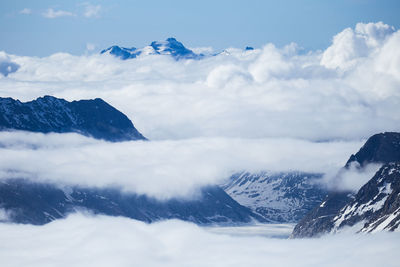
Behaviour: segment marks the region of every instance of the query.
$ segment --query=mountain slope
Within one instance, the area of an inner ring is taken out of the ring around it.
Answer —
[[[386,230],[393,231],[399,228],[400,220],[400,162],[384,164],[370,181],[361,188],[355,196],[353,200],[345,205],[335,217],[333,220],[334,225],[331,232],[337,232],[346,226],[353,226],[361,222],[362,224],[361,229],[356,229],[362,232],[372,232],[380,230]]]
[[[320,174],[305,173],[300,172],[274,173],[266,172],[254,173],[242,172],[232,176],[226,184],[221,187],[234,199],[240,204],[250,208],[254,212],[262,216],[267,220],[271,222],[297,222],[316,205],[322,201],[328,192],[316,184],[316,180],[322,177]]]
[[[302,237],[312,237],[334,231],[343,226],[350,226],[362,220],[372,220],[372,213],[366,213],[366,217],[353,217],[351,220],[347,213],[343,219],[347,219],[347,223],[338,222],[338,220],[349,205],[355,209],[358,203],[367,203],[365,199],[371,202],[361,210],[368,209],[377,209],[369,206],[376,203],[375,195],[370,193],[363,196],[364,200],[360,200],[361,195],[365,194],[364,185],[357,193],[350,191],[331,191],[326,198],[321,204],[317,206],[300,221],[295,227],[292,234],[293,238]],[[400,133],[389,132],[377,134],[369,138],[362,148],[355,154],[350,157],[342,171],[350,168],[350,165],[355,166],[360,169],[364,168],[369,163],[374,163],[387,164],[400,161]],[[379,170],[365,186],[373,182],[375,176],[379,174]],[[380,190],[377,184],[375,190]],[[389,200],[393,198],[392,196]]]
[[[73,132],[100,139],[112,141],[145,140],[144,136],[138,132],[128,117],[101,99],[97,98],[93,100],[68,101],[50,96],[44,96],[32,101],[24,103],[10,98],[0,98],[0,130],[20,130],[47,133],[51,132],[62,133]]]
[[[247,208],[240,205],[226,194],[222,189],[216,186],[205,187],[201,191],[200,196],[192,200],[182,199],[173,199],[162,201],[142,195],[131,193],[126,193],[114,188],[107,188],[101,189],[97,188],[65,187],[60,188],[50,184],[36,183],[21,179],[0,180],[0,206],[10,216],[9,221],[20,223],[44,224],[56,219],[64,217],[70,213],[79,210],[88,210],[92,212],[114,216],[123,216],[147,222],[152,222],[164,219],[179,219],[200,224],[226,224],[249,223],[254,221],[265,222],[263,218],[253,213]]]
[[[100,54],[110,54],[120,58],[124,60],[135,58],[142,55],[169,55],[176,60],[189,59],[200,59],[204,57],[204,55],[195,53],[191,50],[186,48],[182,43],[178,41],[174,38],[169,38],[164,41],[153,41],[150,45],[140,49],[134,47],[128,48],[117,46],[112,46],[108,48],[101,51]]]

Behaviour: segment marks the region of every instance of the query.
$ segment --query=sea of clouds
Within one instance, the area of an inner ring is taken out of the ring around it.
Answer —
[[[110,55],[90,54],[79,56],[60,53],[41,58],[6,54],[2,52],[0,58],[19,65],[19,69],[6,77],[0,76],[0,95],[13,97],[24,101],[48,94],[71,100],[100,97],[125,113],[145,136],[152,140],[179,139],[201,137],[227,137],[250,138],[280,137],[300,138],[315,141],[322,141],[338,139],[361,139],[382,131],[398,131],[400,127],[400,50],[400,32],[388,25],[380,23],[358,23],[354,29],[348,28],[333,37],[331,46],[322,51],[306,51],[294,43],[281,48],[270,44],[254,50],[246,51],[230,47],[218,55],[201,60],[186,60],[176,61],[168,56],[145,56],[130,60],[123,61]]]
[[[17,98],[24,102],[47,94],[72,100],[100,97],[127,115],[135,125],[152,142],[131,142],[112,144],[73,135],[47,135],[20,133],[1,133],[0,178],[25,177],[39,181],[96,186],[120,186],[125,190],[144,193],[161,198],[190,195],[199,186],[219,183],[236,171],[248,170],[253,171],[266,170],[279,171],[296,170],[334,174],[343,166],[350,155],[358,150],[366,138],[380,131],[400,131],[400,32],[382,22],[365,24],[360,23],[337,34],[328,48],[320,51],[305,51],[295,43],[280,48],[270,44],[254,50],[247,51],[230,47],[218,55],[199,60],[174,60],[168,56],[152,55],[124,61],[110,55],[88,54],[77,56],[60,52],[43,58],[14,55],[1,52],[0,61],[18,66],[18,70],[0,76],[0,96]],[[366,178],[361,182],[352,182],[347,186],[356,191]]]
[[[361,172],[351,169],[337,176],[338,171],[372,134],[384,131],[400,131],[400,32],[380,22],[356,25],[335,35],[329,48],[319,51],[305,51],[295,43],[280,48],[270,44],[252,51],[230,48],[218,55],[201,60],[176,61],[167,56],[146,56],[124,61],[109,55],[87,54],[80,56],[60,53],[40,58],[0,53],[0,96],[28,101],[47,94],[72,100],[100,97],[126,114],[150,141],[111,143],[74,134],[48,134],[17,132],[0,132],[0,182],[10,178],[25,178],[39,182],[48,182],[63,186],[74,185],[103,187],[114,186],[126,191],[146,194],[160,199],[194,196],[198,187],[221,183],[233,173],[239,171],[300,171],[325,173],[324,184],[335,188],[356,190],[371,177],[378,166],[370,166]],[[220,229],[213,231],[185,222],[173,220],[149,224],[126,218],[99,216],[78,213],[42,226],[0,223],[0,265],[5,267],[18,266],[283,266],[398,266],[399,233],[383,233],[368,235],[343,233],[315,239],[291,240],[267,238],[254,234],[232,235]],[[8,211],[0,208],[0,220],[5,221],[10,215]]]
[[[188,197],[195,196],[199,188],[209,185],[221,184],[233,174],[242,171],[258,172],[264,170],[277,172],[286,171],[299,171],[319,173],[335,172],[344,165],[349,155],[358,149],[363,144],[359,142],[315,142],[286,138],[247,139],[241,138],[196,138],[181,140],[137,141],[114,143],[96,140],[76,134],[49,134],[18,132],[0,132],[0,181],[11,178],[25,178],[38,182],[48,182],[64,186],[78,185],[86,187],[116,187],[128,192],[146,194],[159,199],[167,199],[173,197]]]
[[[234,236],[227,234],[216,234],[190,223],[174,220],[150,224],[125,218],[76,214],[64,219],[58,220],[43,226],[0,224],[0,235],[2,239],[0,246],[1,265],[5,267],[18,266],[44,267],[49,266],[119,266],[216,266],[220,267],[247,266],[308,266],[361,266],[365,267],[386,266],[398,266],[398,253],[400,233],[383,233],[368,235],[339,234],[315,239],[287,240],[252,236]]]

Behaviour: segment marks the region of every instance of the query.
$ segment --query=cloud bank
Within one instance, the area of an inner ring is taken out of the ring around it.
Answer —
[[[324,176],[320,183],[332,190],[339,191],[351,191],[356,192],[371,179],[380,168],[382,164],[371,163],[361,168],[356,167],[357,162],[353,162],[348,169],[343,168],[338,171],[333,172],[327,171]]]
[[[0,245],[0,256],[3,267],[20,266],[91,266],[218,266],[262,266],[266,263],[270,266],[364,266],[398,266],[397,254],[399,246],[400,237],[399,233],[382,233],[370,235],[340,235],[328,236],[317,239],[289,240],[260,237],[238,237],[226,235],[213,234],[195,225],[179,221],[168,221],[150,224],[124,218],[116,218],[100,216],[94,217],[89,217],[77,214],[64,219],[55,221],[43,226],[0,224],[0,234],[2,238]]]
[[[141,141],[114,143],[99,141],[74,134],[39,134],[20,132],[1,132],[0,137],[0,179],[25,178],[38,182],[48,182],[60,185],[77,185],[93,187],[115,186],[125,191],[148,195],[160,199],[175,197],[192,197],[200,187],[222,183],[234,173],[245,170],[257,172],[262,170],[277,171],[289,171],[293,170],[323,173],[329,171],[334,172],[345,164],[347,157],[361,146],[361,142],[341,142],[315,143],[308,141],[284,138],[280,139],[199,138],[193,139],[145,142]]]
[[[98,54],[78,56],[61,53],[42,58],[8,55],[12,61],[21,66],[18,71],[0,79],[0,95],[16,97],[22,100],[30,100],[47,93],[70,100],[100,97],[128,115],[143,134],[153,140],[179,139],[205,137],[264,138],[275,137],[298,138],[315,141],[342,139],[361,139],[382,131],[400,131],[400,117],[399,111],[400,101],[400,32],[387,25],[380,23],[357,24],[354,29],[348,28],[334,37],[332,45],[324,51],[304,51],[294,43],[281,48],[268,44],[261,48],[249,51],[231,48],[218,55],[201,60],[176,61],[167,56],[145,56],[130,60],[122,61],[111,56]]]

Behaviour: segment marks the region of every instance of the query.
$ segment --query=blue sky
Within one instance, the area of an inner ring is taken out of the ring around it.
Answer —
[[[172,35],[189,47],[211,46],[217,50],[229,47],[262,46],[270,41],[279,47],[294,41],[307,50],[323,49],[328,46],[333,35],[348,27],[354,27],[357,22],[373,22],[382,21],[398,29],[400,25],[400,0],[342,0],[332,1],[300,0],[271,1],[251,0],[221,0],[185,1],[181,0],[169,1],[129,1],[125,0],[107,1],[53,1],[47,0],[39,1],[13,0],[15,1],[0,1],[0,29],[1,33],[0,50],[19,55],[44,56],[57,52],[68,52],[74,54],[84,54],[89,43],[93,53],[114,44],[139,47],[145,46],[154,40],[163,40]]]

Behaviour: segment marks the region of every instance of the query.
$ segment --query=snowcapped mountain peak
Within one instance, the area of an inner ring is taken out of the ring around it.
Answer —
[[[175,60],[190,59],[200,59],[205,56],[202,54],[196,54],[191,50],[187,48],[180,42],[176,40],[176,38],[171,37],[163,41],[154,41],[149,45],[145,47],[138,49],[134,47],[130,48],[121,47],[115,45],[101,51],[101,54],[110,54],[120,58],[123,60],[134,58],[145,55],[167,55],[172,56]]]

